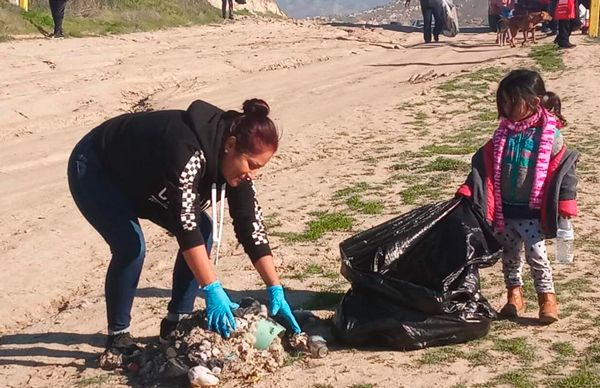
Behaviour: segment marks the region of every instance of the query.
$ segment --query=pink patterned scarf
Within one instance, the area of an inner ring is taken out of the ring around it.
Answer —
[[[538,111],[530,117],[518,122],[513,122],[503,117],[493,136],[493,145],[494,151],[493,158],[493,163],[494,204],[495,208],[493,225],[498,232],[504,231],[504,219],[502,207],[501,182],[502,170],[502,159],[507,138],[510,132],[520,132],[533,127],[542,126],[542,134],[536,160],[536,164],[533,184],[529,201],[529,207],[532,209],[540,209],[542,201],[543,186],[547,176],[548,168],[551,157],[552,150],[557,123],[556,118],[549,112],[545,109],[540,107]]]

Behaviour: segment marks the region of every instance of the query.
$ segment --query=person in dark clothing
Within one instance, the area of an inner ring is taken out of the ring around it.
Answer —
[[[425,43],[430,43],[432,40],[432,30],[431,26],[433,17],[434,22],[433,35],[434,42],[439,42],[439,36],[443,28],[443,13],[441,0],[419,0],[424,21],[424,39]],[[405,5],[410,6],[410,0],[406,0]]]
[[[514,0],[514,15],[520,15],[528,13],[539,12],[548,10],[548,4],[542,1],[534,0]]]
[[[566,0],[568,1],[558,2],[553,17],[558,23],[558,33],[554,42],[559,48],[566,49],[572,48],[576,46],[570,42],[570,38],[575,18],[576,18],[576,6],[577,2],[574,0]]]
[[[57,39],[64,38],[63,27],[63,22],[64,16],[67,0],[49,0],[49,3],[53,20],[54,26],[54,31],[52,37]]]
[[[227,4],[229,7],[229,19],[233,19],[234,18],[233,13],[233,0],[222,0],[222,16],[224,20],[227,16]]]
[[[253,181],[258,170],[266,164],[277,150],[279,137],[276,127],[268,116],[269,106],[262,99],[244,101],[243,112],[224,111],[204,101],[194,101],[187,110],[170,110],[125,114],[108,120],[91,131],[75,146],[68,163],[69,187],[76,205],[87,220],[101,235],[110,247],[112,255],[106,278],[105,288],[108,328],[107,350],[117,350],[126,355],[138,349],[129,332],[132,306],[145,255],[145,242],[139,219],[147,219],[164,228],[176,237],[179,247],[173,271],[171,298],[167,308],[168,313],[160,324],[160,339],[168,342],[179,321],[192,312],[199,285],[205,295],[208,326],[226,338],[236,326],[231,310],[239,307],[230,300],[217,278],[210,257],[218,261],[223,224],[224,201],[226,197],[236,236],[267,286],[270,315],[281,313],[295,333],[301,331],[291,311],[276,271]],[[212,207],[212,220],[204,211]],[[213,242],[217,243],[212,256],[211,249]],[[217,201],[221,201],[219,216]]]

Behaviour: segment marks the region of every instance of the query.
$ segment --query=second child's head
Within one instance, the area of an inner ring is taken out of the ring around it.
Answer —
[[[564,122],[561,112],[561,105],[559,97],[555,94],[547,91],[543,80],[538,72],[532,70],[520,69],[511,71],[500,83],[496,95],[496,99],[499,119],[503,117],[513,122],[521,121],[537,112],[542,107],[555,114],[560,120]]]

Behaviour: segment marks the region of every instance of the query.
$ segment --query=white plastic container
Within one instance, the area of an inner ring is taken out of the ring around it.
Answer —
[[[563,264],[572,264],[574,257],[573,242],[574,244],[574,233],[573,226],[569,218],[559,217],[558,224],[557,233],[555,242],[556,250],[556,262]]]

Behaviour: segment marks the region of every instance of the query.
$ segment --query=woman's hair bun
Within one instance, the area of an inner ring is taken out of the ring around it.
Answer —
[[[267,117],[270,111],[270,107],[265,100],[255,98],[247,100],[243,103],[243,111],[244,115],[248,116],[261,117]]]

